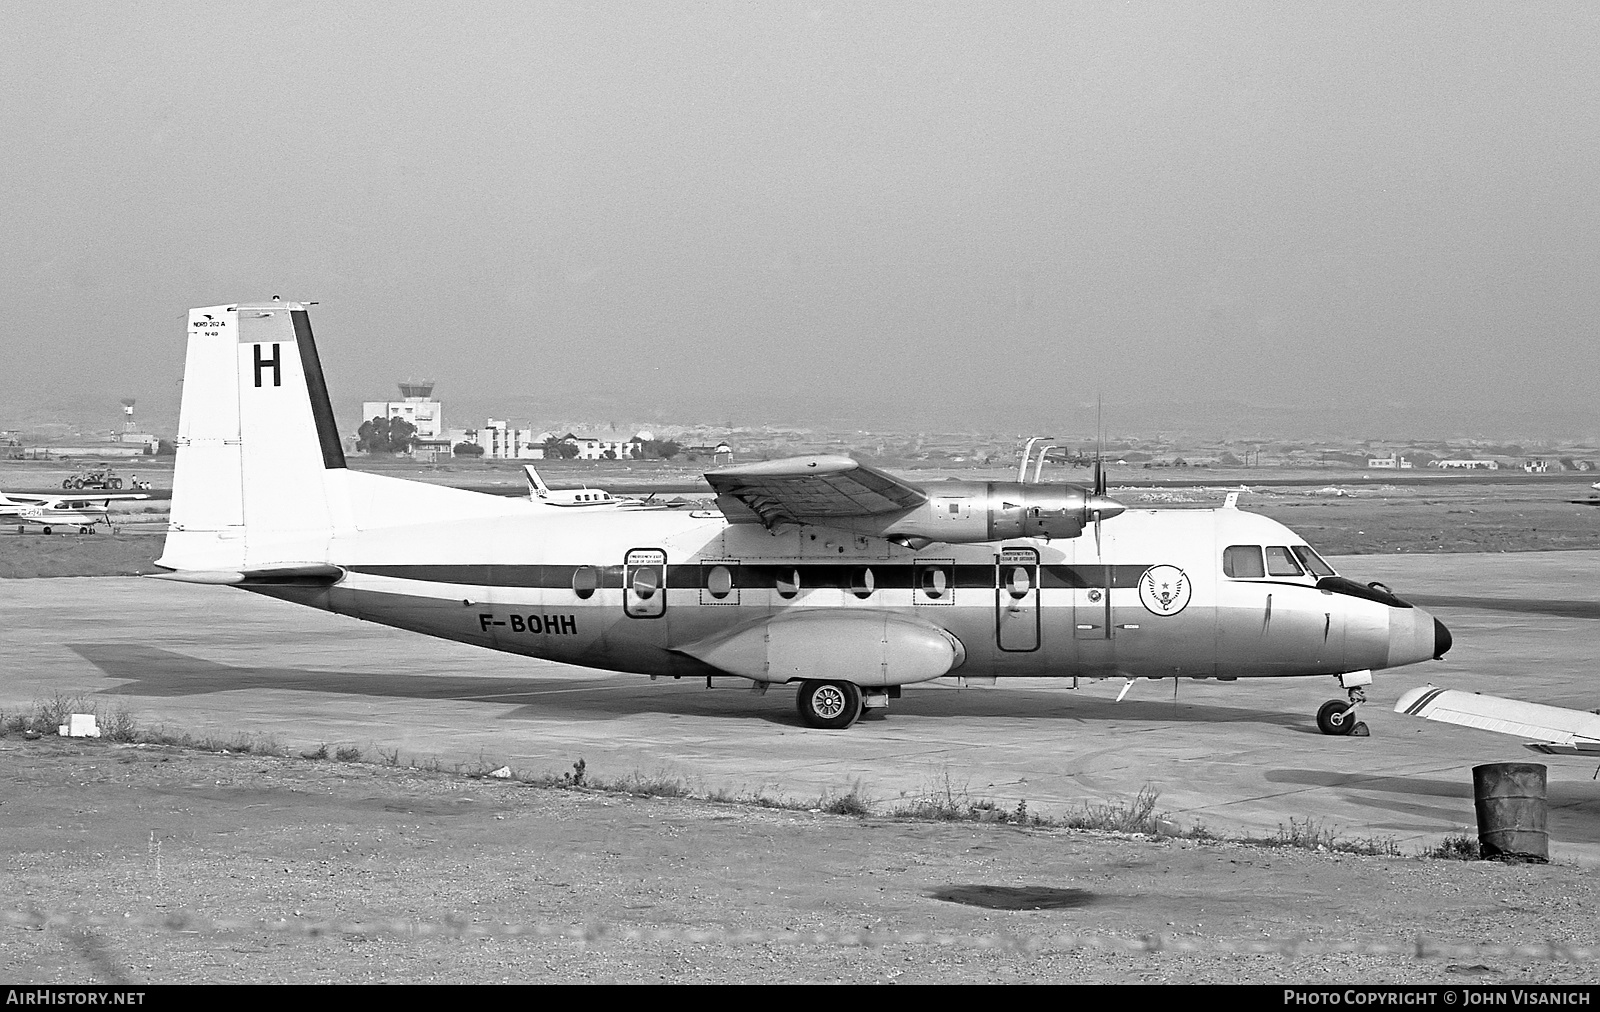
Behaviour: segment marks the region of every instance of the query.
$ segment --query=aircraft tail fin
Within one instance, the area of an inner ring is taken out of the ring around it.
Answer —
[[[335,527],[348,523],[343,484],[335,476],[344,472],[346,463],[305,305],[275,299],[269,302],[205,307],[191,310],[173,486],[171,522],[160,566],[182,570],[240,569],[257,564],[322,561]]]
[[[524,464],[523,468],[530,488],[530,496],[542,499],[548,498],[550,490],[536,470],[531,464]]]

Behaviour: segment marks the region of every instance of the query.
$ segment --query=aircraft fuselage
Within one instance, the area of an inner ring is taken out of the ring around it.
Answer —
[[[917,552],[874,537],[808,526],[771,533],[753,524],[730,525],[714,512],[608,511],[603,515],[546,509],[536,514],[450,522],[447,539],[431,537],[426,525],[333,539],[326,558],[347,574],[333,586],[264,585],[247,589],[380,623],[495,649],[591,667],[654,674],[725,674],[682,649],[732,630],[793,616],[882,614],[949,633],[965,656],[947,673],[975,678],[1046,676],[1193,678],[1333,674],[1412,663],[1435,655],[1436,633],[1432,616],[1416,608],[1319,587],[1314,574],[1230,578],[1223,573],[1223,552],[1229,546],[1291,547],[1306,543],[1275,521],[1239,510],[1130,510],[1094,537],[929,546]],[[424,545],[442,545],[432,561]]]

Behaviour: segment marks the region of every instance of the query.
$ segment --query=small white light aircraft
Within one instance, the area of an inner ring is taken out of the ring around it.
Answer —
[[[553,490],[549,488],[531,464],[524,464],[523,468],[529,485],[530,496],[550,505],[570,507],[592,507],[606,505],[617,506],[629,501],[616,498],[604,490],[584,488],[577,490]]]
[[[276,301],[192,310],[171,514],[160,578],[224,585],[422,633],[560,662],[653,675],[743,677],[759,688],[798,682],[797,709],[811,727],[843,728],[900,695],[902,686],[948,676],[988,684],[998,677],[1211,678],[1320,675],[1337,678],[1349,697],[1324,703],[1317,720],[1326,734],[1351,734],[1373,670],[1441,657],[1452,645],[1444,625],[1381,587],[1340,577],[1299,537],[1276,521],[1239,510],[1130,510],[1097,488],[1017,482],[945,482],[922,488],[846,457],[807,457],[722,468],[708,474],[719,509],[572,509],[538,497],[509,498],[347,470],[305,304]]]
[[[115,500],[149,499],[150,495],[135,493],[96,495],[85,495],[81,492],[63,496],[8,495],[0,492],[0,524],[17,524],[19,533],[24,532],[27,526],[41,526],[45,534],[52,534],[54,527],[76,527],[79,534],[93,533],[99,523],[110,527],[109,502]]]
[[[1395,704],[1395,711],[1413,716],[1538,740],[1524,743],[1527,748],[1546,754],[1600,755],[1600,714],[1579,710],[1456,690],[1441,689],[1428,685],[1405,692]]]

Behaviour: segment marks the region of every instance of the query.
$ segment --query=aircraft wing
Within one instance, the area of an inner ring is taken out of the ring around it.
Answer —
[[[734,466],[704,474],[717,496],[716,503],[730,523],[759,523],[770,529],[779,523],[826,524],[833,519],[901,513],[921,505],[929,498],[921,489],[844,455],[799,457]]]
[[[115,500],[135,500],[152,498],[148,493],[120,493],[116,494],[80,495],[76,494],[58,497],[53,501],[52,506],[59,508],[64,502],[88,502],[103,503]]]
[[[1468,692],[1426,686],[1406,692],[1397,703],[1394,710],[1400,713],[1537,740],[1525,742],[1526,747],[1546,754],[1600,754],[1600,714],[1579,710]]]

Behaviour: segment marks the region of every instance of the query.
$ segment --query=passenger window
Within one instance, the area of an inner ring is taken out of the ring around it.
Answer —
[[[587,600],[594,594],[599,585],[599,575],[595,567],[583,566],[574,571],[572,584],[575,592],[581,600]]]
[[[937,600],[944,597],[949,587],[949,575],[945,569],[936,567],[928,567],[923,570],[921,576],[921,584],[923,592],[930,598]]]
[[[1293,552],[1303,566],[1315,577],[1320,578],[1335,575],[1331,567],[1312,549],[1308,546],[1292,546]]]
[[[1267,574],[1273,576],[1303,576],[1304,572],[1287,547],[1277,546],[1268,546],[1266,551]]]
[[[871,596],[875,588],[875,578],[871,568],[862,567],[853,570],[850,580],[850,590],[858,599],[865,599]]]
[[[647,567],[641,567],[634,570],[632,583],[634,592],[640,600],[648,600],[655,594],[660,587],[661,580],[658,569]]]
[[[1012,599],[1019,600],[1025,598],[1032,588],[1027,568],[1020,566],[1016,566],[1011,568],[1004,581],[1004,588]]]
[[[706,588],[714,599],[719,600],[727,597],[731,591],[733,584],[731,571],[727,567],[718,565],[711,568],[706,577]]]
[[[1224,575],[1231,578],[1240,579],[1261,578],[1266,576],[1262,558],[1262,549],[1258,546],[1230,546],[1224,550],[1223,565]]]
[[[785,599],[792,599],[797,595],[800,588],[800,577],[797,570],[791,570],[776,577],[775,585],[778,595]]]

